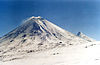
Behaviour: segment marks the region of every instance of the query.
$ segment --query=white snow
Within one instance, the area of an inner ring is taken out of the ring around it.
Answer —
[[[86,43],[86,44],[71,46],[67,47],[55,48],[50,50],[39,52],[26,54],[26,57],[24,57],[21,59],[17,59],[10,61],[4,62],[0,62],[1,63],[0,65],[100,65],[100,50],[99,52],[100,46],[100,42],[98,41],[99,42]],[[87,48],[85,47],[88,46]]]

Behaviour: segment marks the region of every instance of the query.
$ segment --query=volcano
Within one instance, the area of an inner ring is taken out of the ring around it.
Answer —
[[[31,17],[24,21],[24,23],[18,27],[2,37],[1,39],[0,37],[0,57],[3,57],[2,61],[3,59],[4,61],[4,59],[9,57],[10,58],[13,56],[21,55],[34,52],[42,51],[50,49],[62,47],[66,47],[74,45],[83,44],[89,42],[88,40],[81,38],[79,36],[72,34],[72,33],[65,30],[54,24],[39,16],[37,17],[31,16],[33,17]]]

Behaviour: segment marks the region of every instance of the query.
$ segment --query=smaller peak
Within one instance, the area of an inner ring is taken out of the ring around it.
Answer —
[[[89,37],[81,32],[78,32],[77,35],[78,36],[83,39],[88,41],[91,42],[95,41],[95,40]]]
[[[77,35],[78,36],[82,35],[83,33],[82,32],[78,32]]]

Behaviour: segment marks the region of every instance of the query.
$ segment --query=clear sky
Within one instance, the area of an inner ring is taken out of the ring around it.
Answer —
[[[98,0],[92,1],[94,0],[82,0],[84,1],[80,0],[33,0],[35,1],[29,0],[22,0],[24,1],[18,0],[20,1],[16,0],[2,0],[4,1],[0,1],[0,36],[2,36],[9,32],[21,24],[23,20],[29,17],[34,16],[43,16],[41,17],[45,18],[55,24],[75,34],[80,31],[93,38],[97,40],[100,40],[100,2]]]

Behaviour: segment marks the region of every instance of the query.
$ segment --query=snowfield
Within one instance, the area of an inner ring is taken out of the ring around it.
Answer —
[[[100,46],[100,41],[96,41],[98,42],[94,42],[78,45],[66,47],[56,48],[44,51],[41,52],[41,51],[35,53],[31,53],[24,55],[26,56],[20,59],[15,59],[11,61],[4,62],[0,62],[0,65],[100,65],[100,50],[99,52]]]

